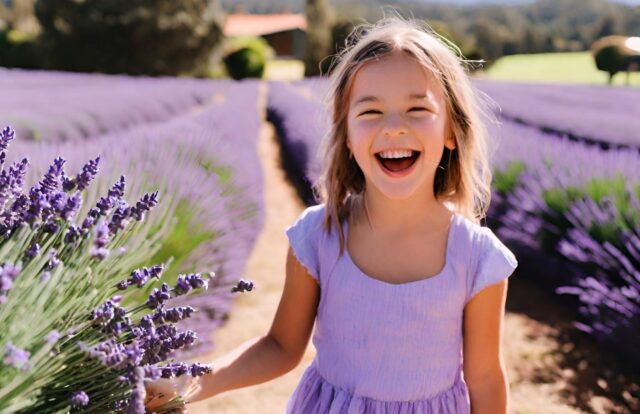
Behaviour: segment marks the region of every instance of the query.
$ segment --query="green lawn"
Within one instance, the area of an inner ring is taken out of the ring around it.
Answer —
[[[515,81],[546,82],[582,83],[603,85],[607,83],[608,74],[597,69],[589,51],[582,52],[535,54],[506,56],[497,60],[487,71],[478,76],[496,80]],[[626,85],[627,73],[619,73],[614,76],[614,85]],[[640,86],[640,72],[635,72],[630,75],[630,85]]]

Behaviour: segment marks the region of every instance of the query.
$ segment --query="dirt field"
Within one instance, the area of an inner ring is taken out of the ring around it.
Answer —
[[[618,366],[606,353],[596,347],[570,326],[571,314],[553,302],[553,298],[537,289],[532,283],[519,279],[517,270],[510,280],[504,343],[511,398],[511,412],[517,414],[540,413],[628,413],[640,411],[638,377],[621,373],[623,367]],[[296,218],[304,208],[280,167],[279,152],[273,129],[269,124],[264,124],[260,138],[259,151],[265,174],[266,225],[258,240],[245,272],[245,277],[255,281],[258,287],[256,291],[238,296],[228,323],[214,334],[216,349],[211,355],[198,358],[199,361],[209,361],[231,350],[245,341],[268,331],[279,301],[284,281],[287,241],[284,231]],[[286,375],[264,384],[229,392],[191,406],[189,413],[261,414],[283,413],[289,398],[306,367],[314,357],[315,351],[311,342],[301,364]],[[264,84],[258,110],[264,115]]]

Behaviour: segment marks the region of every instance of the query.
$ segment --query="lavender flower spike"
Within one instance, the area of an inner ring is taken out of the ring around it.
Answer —
[[[144,414],[145,412],[144,402],[146,398],[146,390],[144,384],[145,373],[143,367],[136,367],[133,371],[131,377],[132,382],[134,386],[126,413],[129,414]]]
[[[8,365],[23,369],[24,371],[28,370],[30,366],[28,362],[29,357],[30,353],[20,348],[14,346],[12,342],[8,342],[5,347],[5,351],[4,364]]]
[[[135,206],[131,211],[132,216],[138,221],[142,221],[144,218],[144,214],[152,208],[156,206],[158,202],[158,191],[151,193],[147,193],[137,202]]]
[[[87,406],[89,403],[89,398],[87,394],[83,391],[78,391],[73,393],[70,399],[72,405],[77,406]]]
[[[0,133],[0,151],[5,151],[8,147],[9,142],[15,137],[15,132],[10,126],[6,126]]]
[[[63,167],[65,160],[61,157],[56,157],[54,161],[50,166],[48,171],[40,182],[40,188],[42,193],[47,195],[52,193],[58,190],[63,172]]]
[[[69,191],[77,187],[77,189],[81,191],[85,189],[88,185],[96,176],[98,172],[99,168],[100,155],[95,160],[91,160],[84,165],[81,172],[73,179],[64,178],[63,188],[67,191]]]
[[[47,334],[46,338],[45,338],[47,343],[52,344],[58,341],[61,336],[59,332],[56,330],[52,330]]]
[[[252,291],[255,287],[254,282],[250,281],[246,281],[242,278],[237,284],[237,285],[233,287],[231,291],[232,293],[239,292]]]

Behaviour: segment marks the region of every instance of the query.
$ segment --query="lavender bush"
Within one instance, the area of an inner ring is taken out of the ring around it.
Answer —
[[[123,306],[124,298],[134,289],[149,286],[149,281],[162,278],[163,266],[134,268],[158,249],[158,241],[171,228],[166,225],[171,208],[157,210],[158,192],[146,193],[132,206],[124,200],[126,181],[122,176],[98,202],[82,215],[83,195],[98,173],[101,158],[88,161],[77,175],[70,177],[65,174],[65,159],[57,157],[42,179],[27,191],[23,190],[28,161],[20,160],[5,169],[6,149],[15,136],[13,129],[5,128],[0,135],[0,193],[2,197],[0,208],[0,274],[0,356],[0,411],[9,413],[96,412],[144,413],[144,381],[183,375],[199,376],[211,369],[205,365],[180,363],[172,360],[173,353],[194,343],[197,337],[193,331],[180,331],[174,324],[191,316],[196,309],[188,306],[169,306],[175,297],[208,287],[209,278],[193,273],[178,276],[173,287],[166,283],[152,291],[144,301],[132,303],[129,309]],[[180,409],[183,403],[178,397],[157,412]],[[243,280],[231,289],[235,292],[254,289],[252,283]],[[126,245],[136,247],[127,251],[121,249]]]
[[[254,105],[258,98],[258,82],[239,82],[233,84],[222,97],[204,105],[196,111],[191,111],[160,122],[136,125],[125,131],[116,131],[92,137],[79,145],[75,142],[32,142],[23,140],[16,143],[10,155],[17,160],[28,154],[34,167],[26,178],[26,182],[34,182],[44,166],[58,153],[65,153],[70,167],[79,169],[81,161],[100,153],[104,179],[88,190],[86,198],[96,203],[111,183],[117,180],[121,172],[137,178],[131,190],[135,193],[157,189],[171,198],[171,231],[162,238],[159,249],[143,264],[167,263],[167,274],[171,277],[179,272],[191,272],[198,268],[215,268],[217,276],[211,283],[209,291],[177,300],[181,306],[197,306],[201,311],[179,325],[197,331],[202,339],[189,353],[204,352],[212,346],[210,339],[212,330],[220,326],[231,309],[232,299],[229,289],[242,275],[248,257],[264,221],[263,194],[263,179],[256,148],[260,125],[257,110],[248,110],[247,103]],[[144,288],[137,294],[142,297],[150,292]]]
[[[5,98],[0,105],[0,125],[12,124],[23,140],[72,141],[87,139],[101,134],[125,130],[137,125],[159,122],[211,105],[220,104],[234,87],[234,82],[223,80],[206,80],[168,77],[158,78],[117,75],[87,74],[0,68],[0,87]]]
[[[640,361],[635,351],[640,344],[640,266],[638,250],[640,243],[640,178],[638,174],[640,155],[636,150],[604,150],[596,146],[589,146],[545,134],[525,126],[506,122],[493,134],[502,134],[504,138],[501,150],[494,159],[496,170],[495,202],[504,213],[500,218],[500,228],[496,231],[506,239],[524,244],[550,255],[556,256],[574,265],[574,273],[547,272],[555,279],[548,281],[558,294],[575,296],[579,300],[581,320],[575,322],[577,328],[592,335],[602,343],[620,352],[631,363],[640,366]],[[517,140],[505,138],[517,135]],[[541,282],[546,275],[540,275]]]
[[[640,138],[637,121],[640,117],[640,91],[633,88],[608,88],[603,86],[589,85],[554,84],[503,82],[484,80],[476,80],[475,85],[499,104],[504,121],[518,122],[545,132],[568,136],[574,139],[597,143],[605,148],[614,147],[631,147],[640,148]]]

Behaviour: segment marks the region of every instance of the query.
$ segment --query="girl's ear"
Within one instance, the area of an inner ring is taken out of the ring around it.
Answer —
[[[456,147],[456,142],[454,137],[453,134],[449,134],[445,143],[445,146],[450,150],[454,150]]]

